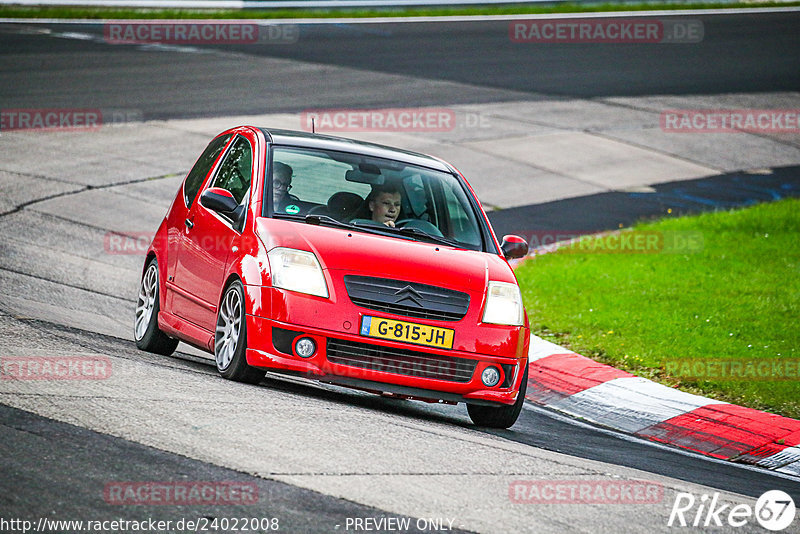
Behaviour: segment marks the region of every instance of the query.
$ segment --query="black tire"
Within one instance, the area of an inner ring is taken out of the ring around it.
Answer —
[[[527,390],[528,370],[527,360],[525,369],[516,402],[512,405],[496,407],[481,405],[467,404],[468,414],[475,425],[484,427],[506,429],[511,427],[517,420],[522,408]]]
[[[163,333],[158,327],[158,315],[160,307],[159,300],[159,271],[157,262],[154,257],[148,264],[143,274],[135,312],[134,337],[137,347],[141,350],[163,355],[169,355],[174,352],[178,344],[178,340],[170,337]]]
[[[238,280],[231,283],[226,289],[218,309],[215,333],[214,353],[217,370],[222,377],[239,382],[257,384],[264,378],[265,372],[248,365],[246,361],[246,347],[247,343],[245,305],[244,293],[242,285]]]

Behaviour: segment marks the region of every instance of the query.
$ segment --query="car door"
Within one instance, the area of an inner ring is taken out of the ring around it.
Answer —
[[[224,150],[233,136],[232,134],[223,134],[212,140],[198,159],[187,176],[166,217],[167,237],[166,245],[167,251],[166,272],[167,276],[164,312],[173,313],[176,307],[181,308],[184,304],[183,299],[173,283],[175,269],[177,262],[178,250],[182,245],[185,223],[202,187],[215,167]]]
[[[246,216],[253,170],[253,147],[250,141],[242,135],[237,135],[230,144],[215,174],[206,187],[219,187],[231,192],[240,205],[238,218],[217,213],[203,206],[199,200],[193,203],[185,220],[178,247],[173,283],[176,287],[176,301],[180,299],[180,304],[175,306],[174,313],[186,320],[210,332],[214,330],[218,302],[231,252],[240,235],[241,218]]]

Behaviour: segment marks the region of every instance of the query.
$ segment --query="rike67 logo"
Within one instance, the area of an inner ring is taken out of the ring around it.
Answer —
[[[770,490],[761,495],[757,501],[754,508],[747,504],[738,504],[733,506],[719,503],[719,493],[715,493],[711,496],[704,494],[698,498],[690,493],[677,493],[667,525],[671,527],[722,527],[726,525],[733,527],[742,527],[749,524],[753,518],[765,529],[776,532],[781,531],[792,525],[796,514],[795,504],[791,496],[781,490]]]

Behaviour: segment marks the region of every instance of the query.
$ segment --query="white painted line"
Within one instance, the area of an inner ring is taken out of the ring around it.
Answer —
[[[635,443],[689,457],[758,473],[771,475],[785,480],[800,481],[800,474],[784,473],[777,471],[769,471],[751,464],[737,463],[708,456],[699,453],[652,441],[633,435],[622,433],[616,430],[606,428],[575,419],[569,416],[558,413],[551,409],[528,402],[523,405],[523,409],[537,413],[555,420],[617,438],[624,441]]]
[[[650,426],[710,404],[723,404],[721,402],[680,391],[640,377],[621,377],[592,387],[551,404],[551,408],[613,428],[632,433],[636,433]]]
[[[800,476],[800,446],[793,446],[787,448],[780,452],[772,456],[760,460],[755,464],[763,467]]]
[[[573,353],[573,351],[568,350],[560,346],[533,335],[531,335],[531,339],[529,347],[529,363],[555,354],[560,354]]]
[[[339,18],[242,19],[180,19],[176,20],[162,19],[56,19],[34,18],[0,18],[0,23],[84,24],[102,24],[124,20],[131,23],[152,22],[180,22],[185,23],[205,21],[240,23],[275,24],[363,24],[396,23],[451,22],[469,22],[558,19],[581,18],[581,19],[596,18],[665,17],[682,17],[702,15],[766,14],[800,12],[800,7],[784,7],[780,8],[743,8],[721,9],[672,10],[602,12],[588,13],[537,14],[470,15],[434,16]],[[7,3],[15,4],[20,2],[6,2],[0,0],[0,5]],[[440,0],[431,4],[441,5]]]
[[[780,468],[774,471],[786,474],[800,477],[800,461],[796,461],[792,463]]]

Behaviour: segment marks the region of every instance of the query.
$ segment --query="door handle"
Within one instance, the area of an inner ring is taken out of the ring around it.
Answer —
[[[184,223],[187,227],[191,229],[193,226],[193,222],[188,218],[186,219],[185,219]]]

